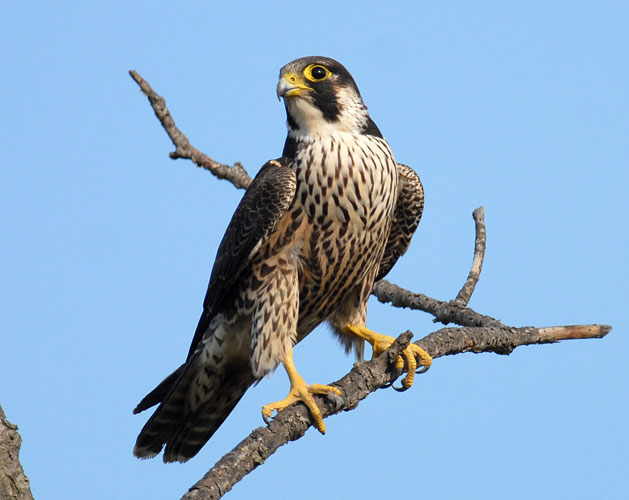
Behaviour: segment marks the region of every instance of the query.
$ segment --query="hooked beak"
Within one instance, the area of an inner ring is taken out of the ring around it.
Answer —
[[[298,96],[302,95],[305,91],[312,91],[313,89],[306,85],[304,78],[293,72],[289,72],[282,75],[281,76],[277,86],[277,91],[278,101],[282,98]]]

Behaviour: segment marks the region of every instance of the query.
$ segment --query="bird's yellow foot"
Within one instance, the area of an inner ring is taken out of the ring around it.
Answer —
[[[326,429],[323,420],[321,412],[316,403],[313,396],[315,394],[333,394],[337,396],[341,396],[341,391],[336,387],[318,384],[307,385],[304,380],[297,371],[294,365],[291,353],[282,361],[291,382],[291,387],[288,396],[282,400],[262,406],[262,412],[265,422],[269,423],[269,420],[274,411],[280,412],[287,407],[298,401],[302,401],[308,408],[313,418],[315,427],[324,435]]]
[[[402,381],[402,385],[404,389],[410,388],[414,381],[414,377],[415,373],[423,373],[428,370],[432,363],[432,358],[425,350],[411,342],[408,347],[404,349],[397,362],[397,368],[403,368],[406,360],[407,371],[407,375]],[[373,357],[376,357],[388,349],[395,340],[393,336],[384,335],[374,332],[362,326],[348,325],[347,329],[350,333],[355,335],[370,343],[373,348]],[[418,363],[417,358],[419,359],[419,365],[421,368],[417,370]]]

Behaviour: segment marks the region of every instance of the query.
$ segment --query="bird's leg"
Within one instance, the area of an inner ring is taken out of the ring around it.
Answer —
[[[262,412],[264,420],[268,423],[270,418],[274,411],[278,412],[298,401],[302,401],[308,408],[313,418],[315,427],[323,434],[325,434],[325,427],[321,413],[313,397],[314,394],[325,394],[332,393],[341,397],[341,391],[336,387],[318,384],[307,385],[296,369],[293,360],[292,348],[290,349],[282,362],[291,383],[291,387],[288,396],[282,400],[262,406]]]
[[[428,370],[432,363],[432,358],[425,350],[411,342],[408,347],[403,351],[397,362],[397,368],[404,368],[404,360],[406,360],[407,370],[407,375],[402,381],[402,385],[406,390],[412,386],[418,363],[415,357],[419,358],[419,364],[422,368],[416,373],[422,373]],[[377,333],[370,330],[363,326],[351,325],[346,326],[347,333],[352,334],[370,343],[373,349],[373,357],[377,357],[383,352],[390,347],[395,340],[394,337]]]

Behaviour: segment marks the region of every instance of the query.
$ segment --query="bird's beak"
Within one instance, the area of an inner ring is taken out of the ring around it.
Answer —
[[[303,77],[293,72],[288,72],[281,75],[277,87],[277,93],[278,99],[302,95],[304,92],[313,90],[311,87],[307,86]]]

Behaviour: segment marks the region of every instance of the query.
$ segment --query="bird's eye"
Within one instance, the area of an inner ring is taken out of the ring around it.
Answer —
[[[310,65],[305,69],[304,73],[307,79],[311,81],[316,82],[323,81],[333,75],[328,69],[323,66],[319,65]]]
[[[318,80],[325,78],[326,74],[326,72],[324,68],[320,66],[319,66],[312,68],[311,73],[313,79]]]

